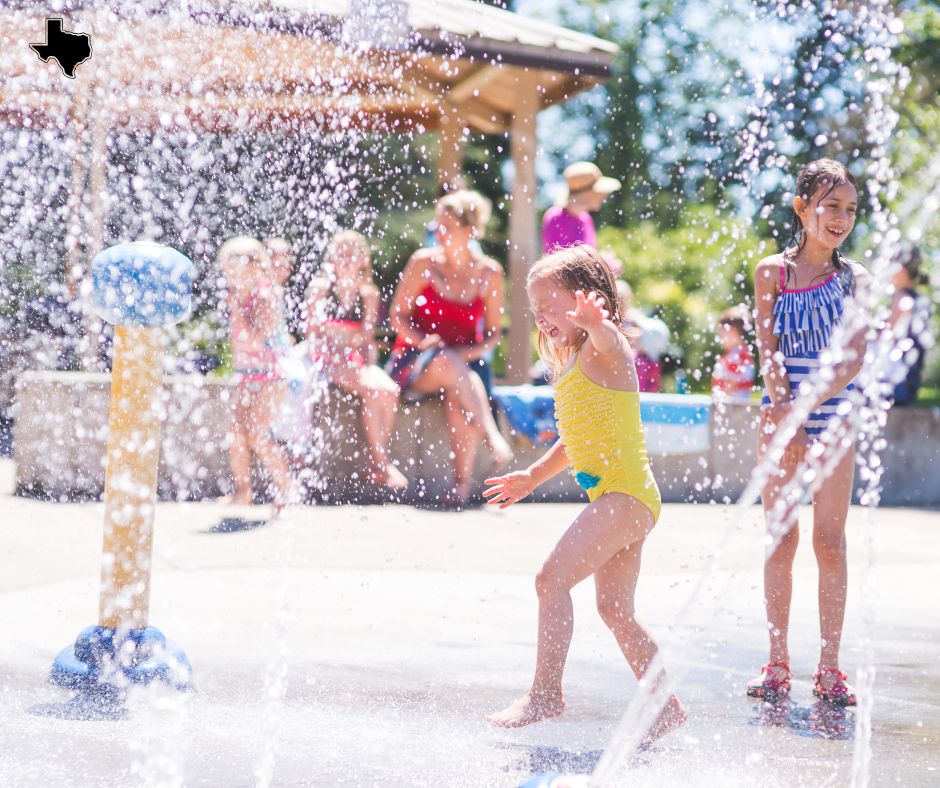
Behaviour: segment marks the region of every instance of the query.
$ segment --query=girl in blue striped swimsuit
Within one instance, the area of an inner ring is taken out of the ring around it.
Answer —
[[[826,381],[815,392],[809,416],[774,463],[777,469],[763,487],[762,501],[769,530],[780,542],[765,562],[764,581],[771,657],[759,676],[747,684],[748,695],[770,701],[788,695],[791,675],[787,642],[792,584],[792,567],[799,536],[798,514],[803,488],[785,494],[810,446],[818,464],[830,466],[823,478],[808,479],[805,486],[813,487],[813,543],[819,569],[821,652],[812,690],[818,698],[844,706],[856,705],[856,698],[838,664],[847,588],[845,528],[854,477],[854,447],[841,423],[826,431],[831,420],[845,416],[851,406],[848,396],[865,357],[865,331],[850,332],[842,361],[823,363],[835,328],[842,320],[845,303],[868,276],[864,268],[843,258],[839,248],[854,226],[858,199],[854,178],[842,164],[826,158],[804,166],[798,176],[794,200],[794,241],[784,252],[761,260],[755,272],[755,288],[757,336],[765,387],[762,403],[759,455],[766,453],[777,429],[791,412],[793,399]]]

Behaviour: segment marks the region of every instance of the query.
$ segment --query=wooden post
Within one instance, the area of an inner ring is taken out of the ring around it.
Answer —
[[[537,89],[537,76],[532,70],[518,70],[517,99],[511,125],[511,156],[514,166],[509,225],[509,294],[510,323],[506,378],[507,383],[516,385],[527,382],[531,359],[531,319],[525,285],[528,272],[537,255],[536,175],[535,164],[537,150],[536,133],[536,120],[540,105]]]
[[[107,106],[96,109],[95,117],[90,126],[91,141],[89,177],[89,204],[88,209],[89,219],[87,231],[87,256],[89,260],[103,250],[105,226],[107,215],[107,184],[109,120]]]
[[[453,182],[462,174],[463,147],[465,131],[465,127],[458,108],[445,99],[442,103],[443,109],[440,129],[438,133],[439,150],[438,165],[438,186]]]
[[[71,174],[66,211],[66,267],[64,277],[70,299],[78,299],[86,262],[82,246],[82,240],[84,235],[83,202],[88,176],[88,122],[84,116],[89,105],[85,99],[87,91],[85,87],[79,87],[73,95],[69,116],[69,125],[74,143],[71,165]]]
[[[105,227],[107,216],[107,184],[109,123],[110,119],[106,100],[95,112],[95,116],[88,125],[90,140],[88,171],[88,185],[83,198],[83,213],[87,216],[84,237],[85,259],[90,260],[104,248]],[[99,369],[99,358],[104,344],[103,323],[94,313],[86,295],[83,305],[83,319],[85,335],[84,351],[82,361],[85,370]],[[85,280],[91,279],[87,264],[83,268]]]
[[[102,576],[99,606],[99,627],[141,629],[148,625],[153,530],[160,445],[159,399],[162,387],[165,334],[163,328],[117,325],[115,329],[106,470]]]

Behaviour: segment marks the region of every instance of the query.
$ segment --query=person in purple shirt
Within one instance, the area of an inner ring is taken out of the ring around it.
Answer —
[[[622,188],[619,180],[604,176],[598,167],[590,162],[577,162],[566,168],[563,173],[567,184],[567,192],[562,201],[544,213],[542,231],[543,253],[547,254],[559,249],[583,243],[596,248],[596,232],[591,213],[598,210],[606,196]]]

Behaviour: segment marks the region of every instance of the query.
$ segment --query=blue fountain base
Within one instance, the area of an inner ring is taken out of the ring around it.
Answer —
[[[150,626],[140,629],[117,629],[108,627],[90,626],[81,632],[73,645],[63,649],[55,659],[50,676],[50,682],[64,688],[107,695],[120,695],[132,685],[147,685],[157,680],[180,691],[192,689],[192,668],[184,652],[173,641],[168,641],[160,630]]]

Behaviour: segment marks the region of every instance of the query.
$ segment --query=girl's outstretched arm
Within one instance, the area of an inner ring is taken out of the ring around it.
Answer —
[[[567,468],[569,464],[564,445],[559,440],[537,461],[526,470],[511,472],[502,476],[485,479],[487,487],[483,494],[490,504],[499,504],[499,508],[503,509],[525,498],[540,485]]]

